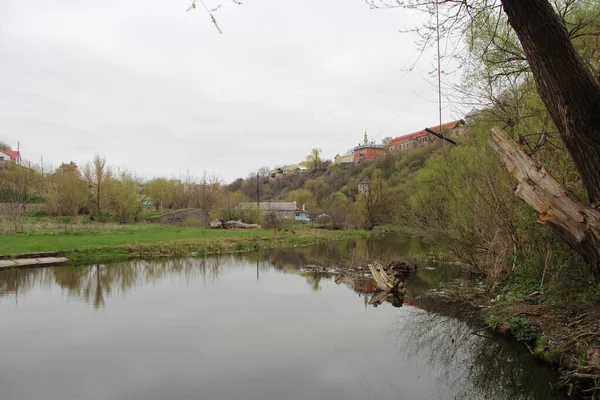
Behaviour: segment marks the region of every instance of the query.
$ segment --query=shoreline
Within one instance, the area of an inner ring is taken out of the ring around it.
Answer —
[[[530,298],[507,300],[501,300],[499,295],[494,296],[494,292],[474,281],[460,280],[439,284],[439,291],[426,293],[425,296],[472,307],[483,328],[470,333],[481,336],[484,331],[490,332],[493,336],[487,338],[498,340],[507,340],[522,347],[523,351],[528,352],[539,361],[552,367],[561,376],[557,390],[562,390],[574,398],[595,398],[600,392],[600,330],[597,325],[600,320],[600,310],[592,305],[582,307],[566,304],[560,306],[543,304],[538,293],[533,293]]]
[[[269,249],[302,247],[319,244],[335,240],[365,239],[385,235],[385,231],[378,230],[370,231],[353,230],[345,231],[335,231],[311,229],[304,229],[290,232],[272,232],[264,231],[260,232],[244,230],[231,230],[223,231],[212,237],[200,237],[189,239],[179,239],[147,241],[146,242],[82,247],[64,245],[53,248],[46,246],[43,250],[54,252],[70,259],[66,265],[76,266],[93,263],[100,263],[117,262],[132,259],[146,259],[164,257],[199,256],[240,253]],[[3,258],[11,255],[2,253]],[[103,236],[111,236],[110,232]],[[248,231],[248,235],[241,235]],[[37,249],[33,245],[30,249]]]

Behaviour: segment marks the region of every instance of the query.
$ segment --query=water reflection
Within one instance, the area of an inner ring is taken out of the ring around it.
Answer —
[[[80,299],[97,309],[104,306],[106,297],[116,294],[125,294],[136,287],[155,283],[167,277],[174,276],[186,279],[201,276],[204,282],[217,280],[222,274],[222,257],[212,257],[195,259],[171,259],[137,260],[107,265],[100,264],[87,267],[72,267],[68,266],[40,269],[15,269],[0,272],[0,297],[12,298],[17,303],[20,296],[26,295],[30,291],[36,288],[44,289],[57,284],[71,298]]]
[[[449,280],[461,273],[456,268],[425,265],[405,283],[409,291],[400,309],[385,304],[374,309],[374,283],[367,278],[340,279],[327,274],[296,274],[308,264],[334,265],[347,259],[358,248],[373,257],[392,251],[404,257],[426,248],[415,239],[386,240],[379,241],[348,241],[300,249],[208,258],[140,260],[120,264],[5,271],[0,274],[0,309],[6,322],[0,326],[4,343],[28,342],[27,352],[0,344],[6,363],[0,365],[0,398],[140,398],[282,399],[294,400],[318,398],[337,399],[558,399],[564,397],[550,389],[551,373],[504,343],[471,335],[478,327],[466,308],[419,296],[442,280]],[[90,312],[90,307],[71,308],[64,302],[65,294],[76,306],[83,301],[99,312]],[[37,384],[30,386],[24,376],[31,376]],[[66,376],[78,385],[66,382]],[[403,302],[391,300],[398,307]]]
[[[475,324],[474,310],[440,299],[427,298],[416,301],[409,299],[410,305],[408,318],[404,320],[396,320],[392,330],[397,336],[396,351],[414,358],[423,358],[432,365],[436,365],[439,370],[437,381],[439,387],[453,392],[453,398],[458,399],[468,398],[525,400],[530,399],[562,399],[567,397],[551,387],[551,382],[555,382],[556,378],[548,369],[541,366],[527,353],[499,340],[474,335],[473,332],[482,327]]]
[[[104,307],[106,297],[114,293],[126,293],[139,285],[150,284],[169,276],[188,277],[202,276],[205,281],[218,279],[222,272],[223,261],[239,260],[255,262],[257,270],[257,279],[260,279],[260,269],[267,270],[273,266],[287,273],[295,274],[307,265],[318,265],[323,266],[338,265],[348,262],[352,254],[359,250],[366,259],[392,255],[405,256],[416,256],[422,253],[428,248],[420,239],[404,235],[389,235],[383,238],[362,240],[335,241],[310,247],[241,254],[237,255],[203,258],[194,258],[137,260],[107,265],[99,264],[88,268],[78,267],[61,267],[42,269],[9,270],[0,272],[0,298],[5,297],[11,298],[18,303],[18,298],[34,288],[42,288],[57,284],[65,291],[70,298],[80,298],[97,309]],[[413,285],[417,293],[435,286],[435,283],[458,275],[461,272],[454,268],[439,268],[437,273],[425,272],[414,280]],[[323,275],[305,275],[306,280],[315,292],[319,290]]]

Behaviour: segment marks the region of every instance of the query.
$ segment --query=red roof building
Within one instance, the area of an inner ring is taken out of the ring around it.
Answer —
[[[436,139],[436,137],[425,130],[423,130],[416,132],[394,138],[390,143],[390,150],[401,151],[406,151],[424,145],[428,144]],[[429,128],[432,130],[437,132],[448,133],[465,124],[464,120],[458,120],[446,123],[440,126]]]
[[[21,161],[21,157],[19,151],[5,150],[0,150],[0,162],[5,161],[12,161],[19,162]]]
[[[375,144],[374,141],[369,142],[367,136],[366,129],[365,131],[364,138],[364,142],[362,145],[360,144],[354,148],[353,153],[353,159],[355,163],[367,160],[374,160],[383,157],[385,154],[385,146],[381,144]]]

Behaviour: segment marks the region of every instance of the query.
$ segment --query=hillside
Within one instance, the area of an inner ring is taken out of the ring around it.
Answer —
[[[434,156],[447,154],[451,146],[438,138],[430,144],[407,152],[389,151],[381,159],[352,163],[336,164],[327,160],[316,168],[312,168],[306,171],[280,175],[275,178],[268,176],[259,177],[258,189],[256,179],[257,174],[252,174],[246,179],[240,178],[226,187],[229,192],[242,194],[252,201],[290,201],[296,201],[300,208],[304,206],[313,218],[326,213],[335,224],[345,227],[354,227],[362,225],[358,201],[358,185],[366,176],[375,183],[380,181],[385,195],[385,210],[377,218],[377,224],[402,222],[402,203],[395,201],[406,183],[414,179],[416,173],[425,166],[427,159]]]

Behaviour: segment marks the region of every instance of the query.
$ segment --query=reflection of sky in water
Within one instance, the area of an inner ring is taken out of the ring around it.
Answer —
[[[395,308],[385,304],[377,308],[365,307],[362,296],[346,284],[336,285],[332,279],[322,277],[317,284],[306,277],[282,273],[283,267],[270,267],[269,255],[228,256],[217,259],[193,259],[138,261],[106,267],[60,267],[41,270],[6,271],[0,274],[0,287],[5,294],[0,299],[1,326],[0,399],[292,399],[550,399],[551,395],[546,372],[502,343],[473,336],[467,324],[451,317],[451,309],[436,315],[411,306]]]

